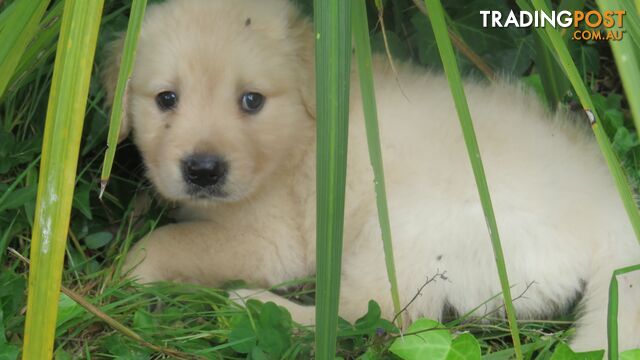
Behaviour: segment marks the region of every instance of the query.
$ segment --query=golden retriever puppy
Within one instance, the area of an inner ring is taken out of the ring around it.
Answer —
[[[134,72],[128,86],[123,136],[131,128],[152,182],[163,197],[181,205],[180,222],[157,229],[135,246],[126,262],[131,275],[143,282],[170,280],[218,286],[235,278],[265,288],[315,273],[315,130],[314,37],[312,25],[286,0],[171,0],[149,7],[142,29]],[[572,346],[580,350],[606,347],[607,290],[613,269],[640,262],[640,250],[608,170],[587,126],[577,125],[566,115],[549,115],[535,97],[504,81],[491,85],[468,82],[466,88],[492,195],[514,297],[526,293],[514,302],[519,318],[549,317],[566,310],[581,297],[582,309]],[[398,82],[384,59],[378,58],[374,69],[389,203],[401,302],[406,305],[429,276],[445,272],[448,280],[434,281],[408,309],[408,317],[440,319],[445,308],[465,314],[501,292],[489,236],[450,92],[445,77],[408,65],[399,68]],[[387,318],[393,317],[365,135],[357,75],[352,82],[346,206],[340,316],[352,321],[365,313],[369,299],[377,300]],[[640,347],[640,276],[633,274],[621,277],[620,330],[621,348]],[[267,293],[258,296],[288,307],[296,321],[313,324],[314,310]],[[106,76],[107,87],[113,92],[121,44],[116,43]],[[478,317],[501,306],[500,296],[475,312]]]

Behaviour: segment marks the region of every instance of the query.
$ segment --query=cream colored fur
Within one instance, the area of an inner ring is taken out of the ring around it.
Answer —
[[[130,126],[148,168],[148,175],[161,195],[182,205],[181,222],[158,228],[134,247],[126,265],[142,281],[174,280],[217,286],[236,278],[264,288],[315,273],[315,136],[312,26],[285,0],[172,0],[149,8],[141,35],[137,59],[128,94],[125,133]],[[583,310],[572,345],[579,350],[605,348],[607,291],[612,269],[640,262],[640,249],[605,164],[587,127],[567,115],[549,115],[534,96],[504,81],[492,85],[468,82],[465,87],[487,174],[514,297],[530,287],[515,303],[519,318],[546,318],[565,310],[583,292]],[[440,318],[445,306],[464,314],[501,292],[489,237],[448,84],[443,77],[409,65],[401,66],[398,82],[384,59],[378,58],[374,69],[391,221],[401,302],[406,304],[430,275],[445,272],[448,279],[431,283],[408,309],[410,319],[421,317]],[[347,189],[340,315],[352,321],[365,313],[368,299],[376,299],[387,318],[393,317],[379,228],[357,80],[352,82]],[[228,199],[196,200],[187,195],[179,167],[180,159],[195,152],[219,153],[229,159]],[[622,348],[640,347],[640,276],[636,274],[621,278],[620,336]],[[239,96],[247,90],[263,92],[267,98],[265,106],[257,115],[244,115],[239,109]],[[313,324],[314,308],[297,305],[267,292],[257,296],[287,306],[297,321]],[[156,93],[174,89],[180,97],[176,110],[162,113],[154,101]],[[118,49],[117,43],[106,78],[110,92],[114,86]],[[500,306],[499,296],[475,313],[480,316]]]

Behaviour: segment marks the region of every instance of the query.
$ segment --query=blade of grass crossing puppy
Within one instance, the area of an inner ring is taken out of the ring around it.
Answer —
[[[550,109],[555,110],[569,90],[570,84],[565,74],[553,55],[555,54],[550,50],[553,48],[547,35],[544,31],[535,31],[533,41],[533,45],[535,52],[535,68],[540,77],[544,92],[546,103]],[[559,5],[558,11],[565,10],[575,10],[582,9],[585,5],[580,1],[567,1]],[[533,10],[525,0],[516,0],[517,5],[523,10],[529,12],[533,12]],[[564,4],[564,8],[559,6]]]
[[[49,0],[18,0],[7,9],[8,13],[2,18],[2,23],[0,26],[0,59],[0,99],[3,95],[16,69],[25,50],[34,36],[39,31],[39,25],[49,3]]]
[[[476,66],[476,68],[484,74],[486,78],[492,82],[496,80],[496,75],[493,69],[485,62],[483,58],[474,52],[467,44],[461,36],[452,29],[452,27],[448,27],[448,32],[453,45],[463,55],[472,63]],[[422,0],[412,0],[420,12],[427,16],[427,10]],[[451,20],[447,19],[450,23],[451,26]]]
[[[342,0],[314,0],[316,55],[317,137],[317,166],[316,170],[317,204],[316,260],[317,264],[316,287],[316,359],[334,359],[335,355],[340,282],[344,212],[349,105],[350,70],[351,58],[351,31],[350,18],[351,2]]]
[[[637,239],[640,243],[640,214],[633,198],[632,192],[625,174],[606,134],[604,130],[600,125],[600,120],[588,90],[582,79],[578,70],[559,32],[550,26],[536,30],[545,32],[556,56],[570,81],[575,91],[579,98],[583,108],[589,119],[598,144],[612,175]],[[551,13],[544,0],[533,0],[533,6],[535,10]]]
[[[557,64],[552,54],[545,45],[544,41],[538,33],[533,33],[534,39],[533,46],[535,50],[535,66],[541,80],[547,105],[550,109],[555,110],[562,100],[569,88],[569,84],[564,74]]]
[[[102,198],[110,176],[120,131],[123,115],[125,108],[124,104],[127,85],[133,69],[138,39],[147,4],[147,0],[133,0],[127,31],[124,43],[124,47],[121,59],[117,84],[112,106],[106,151],[101,176],[100,187],[100,193],[99,197]]]
[[[352,23],[356,56],[360,83],[370,159],[374,174],[374,180],[379,221],[380,224],[388,278],[390,285],[391,295],[395,314],[399,314],[401,310],[395,266],[385,184],[382,155],[380,141],[372,66],[372,59],[365,0],[352,0]],[[399,325],[403,325],[401,319]]]
[[[460,75],[452,45],[448,36],[444,10],[439,0],[424,0],[429,15],[444,68],[450,87],[459,118],[473,171],[490,236],[502,289],[506,312],[513,341],[514,348],[517,359],[523,359],[515,311],[513,306],[507,271],[497,226],[479,149]]]
[[[27,309],[23,350],[23,359],[51,359],[55,334],[57,310],[57,301],[60,291],[63,262],[70,217],[81,136],[96,43],[103,5],[103,0],[67,0],[65,4],[47,112],[36,204],[36,211],[31,246],[31,266],[29,277]]]
[[[618,349],[618,320],[617,322],[618,314],[618,283],[617,276],[636,271],[640,271],[640,265],[636,265],[615,270],[610,281],[607,325],[608,347],[608,356],[610,360],[617,360],[619,356]]]
[[[609,41],[612,51],[628,101],[636,129],[640,129],[640,61],[639,57],[640,51],[640,46],[636,46],[632,39],[635,37],[640,41],[640,33],[636,33],[637,29],[632,26],[626,26],[629,28],[628,33],[623,35],[622,39]],[[614,0],[597,0],[600,11],[625,9],[629,17],[625,23],[640,25],[638,18],[634,12],[633,8],[625,8],[622,1]],[[615,31],[622,31],[617,22],[610,30]]]

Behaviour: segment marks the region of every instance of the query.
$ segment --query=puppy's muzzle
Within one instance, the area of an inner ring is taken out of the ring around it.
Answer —
[[[220,156],[208,154],[194,154],[187,157],[182,160],[182,171],[184,179],[190,186],[202,189],[209,188],[219,188],[225,182],[228,171],[228,163]]]

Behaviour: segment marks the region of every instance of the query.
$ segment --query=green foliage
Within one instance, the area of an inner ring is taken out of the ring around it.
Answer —
[[[316,272],[316,356],[320,359],[331,359],[335,353],[341,269],[347,154],[350,82],[351,48],[351,3],[341,0],[315,0],[314,5],[316,44],[315,42],[317,148],[316,153]]]
[[[486,220],[502,291],[506,313],[509,323],[517,359],[522,359],[518,326],[516,322],[516,316],[513,304],[505,261],[495,216],[477,140],[458,67],[456,58],[446,28],[444,11],[439,0],[424,0],[429,13],[441,58],[459,119],[464,139],[475,180],[483,211]]]
[[[557,347],[550,359],[551,360],[602,360],[604,356],[604,350],[601,350],[589,352],[585,352],[577,353],[571,350],[569,346],[561,342]]]
[[[147,4],[147,0],[133,0],[131,12],[122,51],[118,78],[114,96],[112,105],[108,137],[107,140],[107,148],[103,165],[101,177],[101,197],[104,192],[111,173],[122,121],[126,110],[124,107],[126,88],[130,79],[133,69],[135,58],[138,39]]]
[[[44,132],[36,202],[37,211],[34,218],[30,255],[29,290],[23,349],[23,357],[37,359],[50,358],[53,352],[57,310],[55,304],[50,300],[60,292],[63,263],[73,198],[75,177],[94,54],[103,5],[103,1],[87,2],[70,0],[65,3],[48,105]]]
[[[617,360],[619,350],[618,343],[618,306],[619,300],[617,276],[633,272],[640,271],[640,263],[639,265],[624,267],[626,268],[616,269],[613,273],[610,281],[607,325],[608,345],[608,350],[611,360]]]
[[[20,349],[18,346],[8,343],[5,334],[4,320],[3,311],[0,310],[0,359],[5,360],[13,360],[17,359]]]
[[[631,224],[635,232],[637,241],[640,242],[640,215],[627,178],[616,155],[612,149],[610,141],[602,127],[599,113],[595,109],[593,101],[584,80],[587,72],[591,68],[587,59],[589,58],[585,51],[580,51],[578,56],[572,53],[569,47],[567,47],[559,31],[552,27],[536,28],[541,38],[547,38],[547,44],[556,56],[571,84],[589,120],[596,139],[615,183]],[[544,0],[532,0],[535,10],[549,12],[550,10]],[[523,6],[524,0],[518,3]]]
[[[395,340],[391,346],[390,351],[405,360],[418,360],[422,359],[445,360],[460,360],[465,359],[472,360],[481,358],[481,353],[478,341],[471,335],[467,333],[460,334],[454,338],[446,327],[435,321],[427,319],[420,319],[413,323],[407,330],[405,335]]]
[[[631,350],[625,351],[621,353],[619,359],[622,360],[636,360],[640,359],[640,349],[634,349],[636,350]]]
[[[27,46],[38,30],[38,26],[43,15],[48,5],[49,0],[20,0],[14,2],[3,11],[3,15],[0,19],[0,36],[3,40],[0,44],[0,98],[2,98],[7,86],[15,71]]]
[[[58,303],[58,315],[56,321],[56,328],[58,333],[63,332],[60,330],[65,330],[65,324],[69,321],[79,317],[84,311],[80,305],[66,295],[61,293]]]
[[[629,9],[627,13],[629,17],[626,21],[630,29],[622,39],[610,42],[611,47],[618,69],[620,73],[625,92],[629,100],[629,105],[636,128],[640,128],[640,69],[638,65],[640,62],[640,44],[638,43],[640,35],[640,18],[637,12],[634,12],[632,4],[628,1],[610,0],[599,0],[597,2],[600,9],[604,11],[608,10],[625,9]],[[617,26],[611,30],[623,31]]]
[[[229,341],[232,345],[231,347],[239,353],[248,354],[251,359],[280,359],[291,346],[292,319],[287,310],[271,302],[265,304],[261,304],[250,299],[247,305],[247,312],[235,319],[235,323],[229,337]]]
[[[84,242],[88,249],[95,250],[99,249],[107,245],[113,238],[113,234],[106,232],[97,232],[99,233],[90,234],[84,238]]]
[[[395,313],[400,313],[401,309],[397,280],[387,200],[378,122],[376,101],[374,87],[372,59],[370,40],[368,33],[368,25],[366,15],[366,4],[364,0],[352,1],[353,27],[355,50],[355,54],[357,61],[365,120],[368,146],[370,159],[374,173],[374,184],[378,214],[382,237],[388,279],[390,284],[391,296]]]

